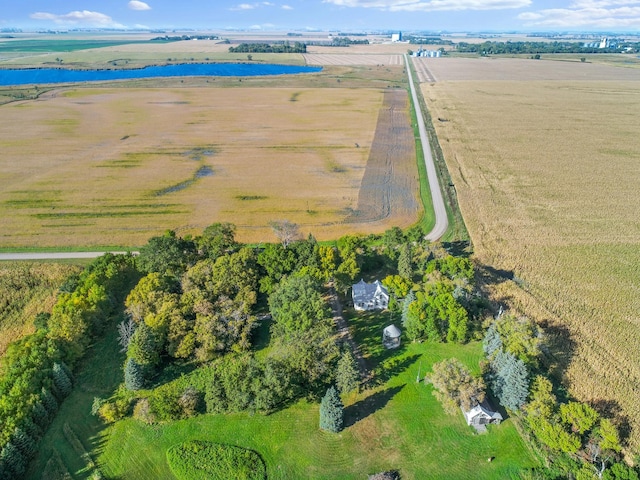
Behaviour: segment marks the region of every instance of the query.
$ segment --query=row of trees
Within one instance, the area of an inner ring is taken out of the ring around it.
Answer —
[[[615,48],[600,49],[596,47],[585,47],[582,42],[565,42],[561,41],[543,42],[520,41],[512,42],[502,42],[487,41],[480,43],[473,43],[461,42],[456,44],[455,48],[457,52],[470,53],[478,53],[483,55],[504,54],[541,54],[564,53],[599,53],[610,52],[617,49]]]
[[[10,345],[3,360],[3,368],[0,377],[0,479],[13,479],[20,478],[35,450],[35,445],[53,419],[62,400],[71,392],[73,378],[70,370],[84,354],[90,342],[110,324],[110,316],[128,288],[138,277],[132,257],[107,255],[93,262],[78,276],[73,277],[63,286],[51,315],[41,314],[35,320],[36,332]]]
[[[288,42],[284,42],[280,43],[271,44],[263,43],[242,43],[235,47],[229,47],[229,52],[232,53],[306,53],[307,47],[306,43],[296,42],[292,44]]]

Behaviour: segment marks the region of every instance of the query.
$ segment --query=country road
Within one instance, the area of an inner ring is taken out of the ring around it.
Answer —
[[[123,251],[113,251],[111,252],[35,252],[13,253],[0,253],[0,261],[12,261],[35,260],[45,260],[68,259],[90,259],[100,257],[106,253],[121,254],[128,253]],[[130,252],[135,254],[138,252]]]
[[[415,108],[419,131],[424,157],[435,216],[435,225],[431,232],[428,233],[425,238],[431,241],[435,241],[441,238],[447,230],[448,226],[448,219],[446,209],[433,158],[420,105],[411,72],[407,54],[404,55],[413,103]]]

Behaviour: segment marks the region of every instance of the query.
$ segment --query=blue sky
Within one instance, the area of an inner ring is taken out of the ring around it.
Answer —
[[[226,28],[268,30],[334,29],[357,31],[383,29],[445,31],[561,31],[572,30],[591,31],[600,30],[634,32],[640,31],[640,0],[274,0],[262,1],[240,0],[73,0],[19,0],[4,2],[0,11],[0,27],[17,27],[27,29],[63,29],[92,27],[139,28],[178,28],[182,27],[220,29]]]

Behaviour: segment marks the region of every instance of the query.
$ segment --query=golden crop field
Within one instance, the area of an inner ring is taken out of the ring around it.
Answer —
[[[419,206],[415,201],[411,210],[403,207],[374,222],[348,223],[358,208],[358,195],[375,136],[387,134],[379,127],[378,116],[386,108],[384,88],[186,88],[112,88],[62,88],[45,93],[38,100],[3,104],[0,126],[0,213],[3,219],[0,247],[53,246],[143,245],[149,237],[170,228],[183,233],[198,233],[212,222],[227,221],[238,224],[240,241],[274,241],[269,221],[285,219],[298,223],[305,234],[311,232],[319,238],[336,238],[347,232],[380,232],[394,225],[407,226],[418,220]],[[395,158],[391,174],[418,193],[415,148]],[[405,100],[402,121],[409,125],[408,104]],[[412,141],[413,133],[409,127],[404,133]]]
[[[442,59],[429,59],[429,69],[438,81],[422,85],[458,195],[461,207],[479,261],[514,274],[517,283],[508,280],[494,288],[495,298],[509,303],[546,325],[552,349],[550,359],[564,376],[572,394],[616,415],[622,427],[631,426],[630,447],[636,451],[640,444],[640,418],[635,414],[640,406],[640,160],[640,70],[589,64],[500,59]]]

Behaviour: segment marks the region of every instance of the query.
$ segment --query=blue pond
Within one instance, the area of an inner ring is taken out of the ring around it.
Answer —
[[[314,67],[266,64],[187,64],[160,66],[152,66],[139,69],[95,70],[75,70],[50,68],[34,69],[0,69],[0,85],[4,86],[17,85],[65,83],[118,80],[163,77],[204,76],[237,76],[242,77],[255,76],[312,73],[320,71],[322,67]]]

